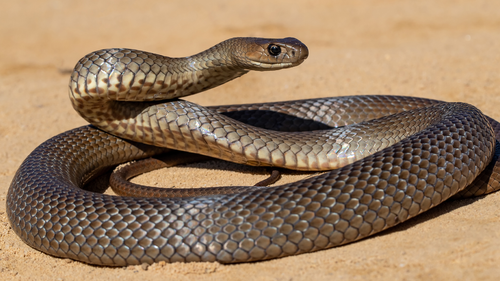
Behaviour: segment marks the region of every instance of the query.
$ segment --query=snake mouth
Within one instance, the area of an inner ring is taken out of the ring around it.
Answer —
[[[309,53],[307,46],[297,39],[289,37],[281,39],[247,38],[253,40],[244,53],[239,53],[236,58],[239,63],[247,69],[260,71],[273,70],[292,67],[299,65],[307,58]]]

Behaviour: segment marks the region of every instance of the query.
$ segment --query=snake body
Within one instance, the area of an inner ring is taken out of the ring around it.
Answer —
[[[13,229],[27,244],[48,254],[100,265],[118,266],[166,261],[216,261],[227,263],[264,260],[320,250],[355,241],[391,227],[433,207],[453,196],[471,196],[489,193],[499,188],[498,142],[500,125],[471,105],[397,96],[356,96],[205,108],[176,98],[215,87],[240,76],[251,70],[273,70],[299,65],[308,55],[308,49],[294,38],[275,39],[235,38],[223,42],[197,55],[175,59],[135,50],[109,49],[91,53],[78,62],[71,77],[69,91],[73,107],[93,125],[73,129],[50,139],[35,149],[22,164],[15,176],[8,192],[7,211]],[[209,192],[174,198],[140,198],[104,195],[86,185],[96,174],[118,164],[159,154],[169,149],[183,150],[252,165],[277,166],[301,170],[332,170],[317,176],[275,187],[230,187],[212,188]]]

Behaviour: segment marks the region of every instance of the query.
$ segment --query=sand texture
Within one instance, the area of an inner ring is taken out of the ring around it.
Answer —
[[[204,105],[248,103],[335,96],[381,94],[414,96],[471,103],[496,120],[500,118],[500,1],[465,0],[377,1],[358,0],[348,1],[317,0],[313,1],[199,1],[117,0],[95,1],[3,0],[0,7],[0,280],[290,280],[500,280],[500,192],[477,198],[447,202],[407,222],[373,237],[344,246],[313,253],[262,262],[228,265],[215,263],[155,264],[149,267],[106,268],[52,257],[28,247],[15,235],[6,216],[5,201],[10,182],[19,166],[32,150],[50,137],[86,123],[72,108],[67,95],[70,71],[81,56],[95,50],[114,47],[128,47],[177,57],[194,54],[228,38],[244,36],[277,37],[296,37],[309,46],[310,56],[301,66],[283,71],[248,74],[228,84],[186,99]],[[263,168],[249,168],[220,161],[211,161],[154,172],[140,177],[136,181],[153,185],[198,186],[250,184],[266,177]],[[285,175],[284,182],[300,179],[303,175]]]

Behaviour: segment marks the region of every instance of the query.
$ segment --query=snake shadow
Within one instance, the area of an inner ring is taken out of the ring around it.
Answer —
[[[279,112],[267,110],[242,110],[236,111],[220,112],[220,114],[249,125],[265,129],[284,132],[297,132],[321,130],[326,130],[335,128],[324,123],[306,118],[299,117]]]

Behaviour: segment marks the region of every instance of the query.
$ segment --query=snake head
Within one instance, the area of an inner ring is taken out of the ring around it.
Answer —
[[[229,40],[234,40],[233,49],[233,58],[237,64],[247,70],[255,70],[260,71],[275,70],[297,66],[303,62],[308,56],[308,50],[307,46],[297,39],[290,37],[282,39],[250,38],[234,38]]]

